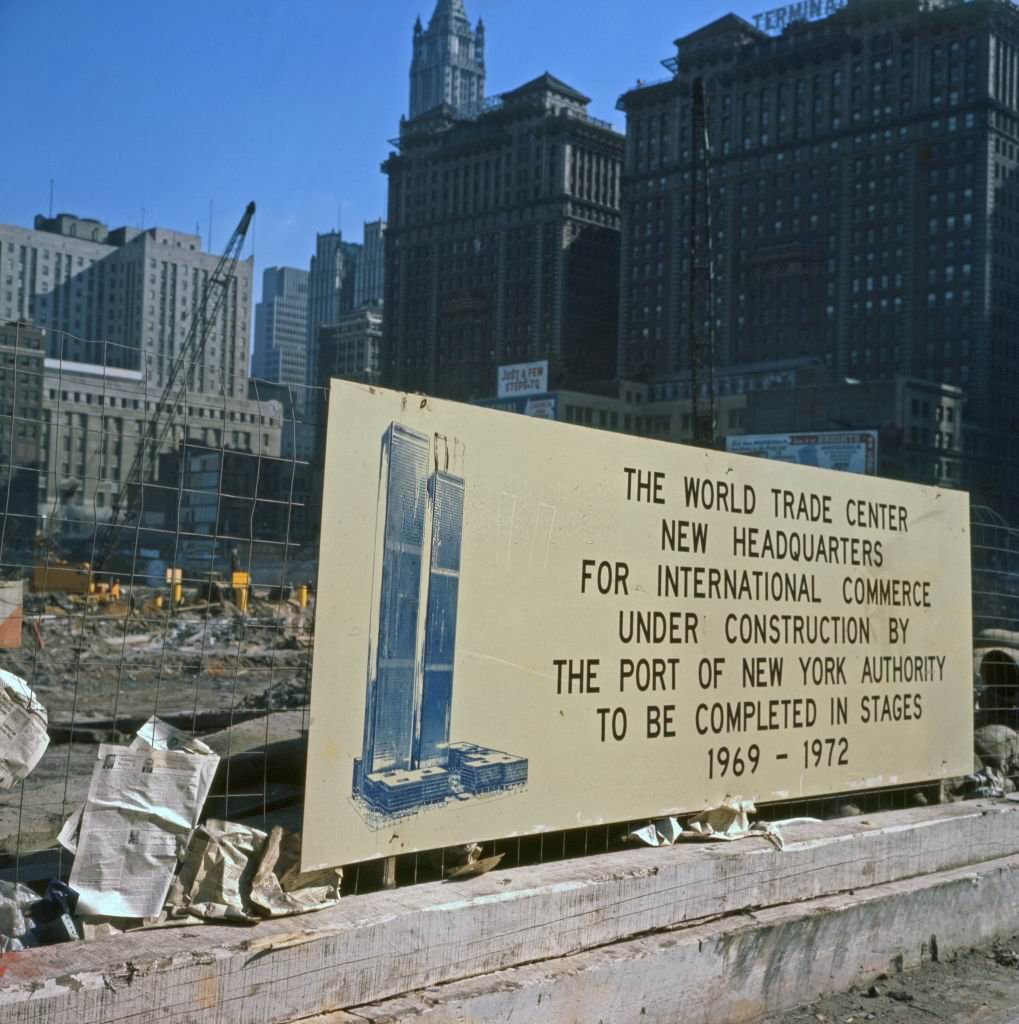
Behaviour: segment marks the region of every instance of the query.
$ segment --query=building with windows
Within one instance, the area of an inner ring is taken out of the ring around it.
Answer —
[[[336,323],[342,314],[354,308],[355,283],[361,252],[360,244],[343,242],[341,231],[334,231],[316,235],[316,253],[311,258],[308,282],[307,328],[307,383],[313,384],[319,383],[315,376],[318,364],[318,335],[321,327]]]
[[[0,518],[4,519],[3,536],[6,545],[29,541],[35,532],[41,460],[43,366],[45,351],[45,332],[24,321],[0,323]],[[0,550],[0,563],[5,560]]]
[[[457,118],[442,110],[403,122],[396,150],[382,166],[389,178],[382,381],[389,386],[460,399],[485,396],[493,391],[497,365],[548,358],[554,385],[615,376],[619,221],[618,209],[623,139],[610,125],[588,115],[588,98],[547,73],[489,102],[476,119]]]
[[[667,80],[629,90],[618,101],[627,118],[619,339],[619,373],[649,381],[690,368],[694,341],[710,338],[716,366],[815,355],[827,369],[830,383],[914,378],[963,389],[968,397],[960,481],[982,501],[1005,507],[1019,495],[1014,439],[1019,422],[1013,397],[1019,369],[1016,335],[1019,301],[1019,178],[1016,173],[1019,138],[1019,8],[992,0],[965,3],[851,0],[823,20],[792,22],[771,36],[730,14],[678,40]],[[700,308],[693,283],[706,277]]]
[[[375,305],[381,306],[384,299],[384,276],[385,258],[384,243],[385,221],[379,220],[364,223],[361,257],[356,268],[353,306],[358,309]]]
[[[305,385],[307,374],[308,271],[288,267],[271,267],[263,270],[261,301],[255,306],[255,332],[251,376],[272,382]]]
[[[415,118],[443,106],[456,115],[470,117],[480,112],[485,93],[484,27],[479,17],[475,30],[471,29],[462,0],[438,0],[427,28],[423,28],[420,17],[415,22],[413,33],[409,111],[410,118]]]
[[[110,230],[99,221],[61,214],[51,218],[36,216],[33,230],[0,224],[0,319],[25,319],[48,331],[50,355],[78,362],[112,365],[143,371],[152,388],[165,385],[219,257],[202,251],[199,236],[157,227],[146,229],[126,227]],[[252,263],[251,259],[237,262],[227,295],[191,378],[191,387],[197,392],[233,398],[246,396],[251,315],[250,306]],[[51,348],[60,338],[61,351]]]
[[[278,401],[257,401],[248,397],[225,399],[195,392],[173,410],[159,411],[163,392],[140,370],[46,357],[42,379],[42,427],[38,500],[40,513],[52,515],[65,503],[74,506],[63,511],[86,532],[110,515],[115,499],[126,485],[140,445],[151,435],[149,424],[158,413],[166,429],[157,430],[158,444],[147,442],[146,459],[139,465],[141,482],[157,481],[159,453],[171,451],[183,440],[277,458],[281,451],[282,409]]]
[[[902,376],[866,381],[845,380],[833,383],[824,361],[811,356],[731,366],[718,369],[715,378],[715,446],[723,449],[727,437],[738,435],[874,430],[878,435],[878,475],[926,484],[951,485],[961,479],[965,396],[959,387]],[[653,381],[626,378],[531,396],[484,399],[484,406],[585,426],[680,443],[690,443],[694,437],[691,374],[686,371],[674,377],[664,376]]]
[[[343,314],[336,323],[321,328],[319,335],[319,365],[318,378],[324,386],[334,377],[371,383],[377,383],[379,379],[379,356],[383,330],[383,314],[381,306],[372,306]]]

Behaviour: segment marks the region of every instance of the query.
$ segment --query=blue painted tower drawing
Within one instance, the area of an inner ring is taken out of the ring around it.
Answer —
[[[362,755],[354,760],[353,795],[375,813],[386,817],[411,813],[427,805],[520,787],[527,782],[527,759],[472,743],[450,741],[464,506],[463,450],[455,439],[427,436],[393,421],[382,437],[366,696]]]

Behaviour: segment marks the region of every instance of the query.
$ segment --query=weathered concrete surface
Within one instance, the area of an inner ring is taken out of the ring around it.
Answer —
[[[733,1024],[757,1020],[766,1012],[794,1007],[878,974],[899,971],[961,946],[968,946],[1014,927],[1019,889],[1019,856],[964,869],[874,887],[861,894],[826,897],[778,908],[770,908],[424,990],[349,1011],[315,1016],[303,1024],[385,1024],[412,1020],[418,1024],[464,1024],[465,1020],[491,1024],[559,1024],[609,1022]]]
[[[91,945],[69,944],[0,957],[0,1024],[85,1024],[159,1019],[162,1024],[197,1022],[270,1024],[386,1000],[422,989],[532,964],[589,954],[594,960],[577,976],[619,983],[623,967],[605,968],[601,962],[647,964],[647,992],[653,992],[661,971],[674,971],[664,950],[683,945],[689,935],[730,951],[720,961],[725,969],[748,971],[740,986],[759,986],[754,965],[738,952],[764,940],[701,931],[706,921],[763,907],[747,925],[778,927],[801,901],[833,896],[836,908],[853,904],[864,890],[964,868],[951,891],[973,891],[970,902],[957,901],[958,913],[977,918],[979,908],[1014,906],[1013,865],[995,866],[988,882],[970,866],[1019,855],[1019,806],[977,801],[789,828],[787,849],[780,853],[762,839],[633,851],[491,873],[461,884],[428,884],[347,899],[322,913],[264,923],[253,929],[199,926],[127,935]],[[919,941],[916,934],[895,933],[901,919],[882,917],[891,944]],[[624,956],[615,948],[634,943]]]

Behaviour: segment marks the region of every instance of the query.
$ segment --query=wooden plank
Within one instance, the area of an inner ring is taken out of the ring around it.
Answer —
[[[83,1024],[159,1020],[163,1024],[242,1022],[273,1024],[332,1009],[362,1005],[430,986],[628,940],[658,930],[760,906],[772,906],[919,876],[1019,853],[1019,807],[1006,803],[976,802],[912,810],[789,828],[784,853],[762,840],[638,850],[520,869],[498,870],[460,884],[433,883],[345,899],[337,907],[312,915],[266,922],[253,929],[202,926],[127,935],[89,945],[67,944],[0,957],[0,1024]]]
[[[412,1020],[417,1024],[462,1024],[465,1020],[495,1024],[547,1024],[551,1021],[637,1021],[649,1024],[693,1020],[701,1024],[741,1024],[769,1013],[804,1005],[830,993],[873,980],[880,973],[893,974],[940,955],[1015,931],[1014,908],[1019,895],[1019,856],[979,866],[873,887],[861,894],[833,896],[747,914],[436,987],[366,1006],[306,1018],[301,1024],[389,1024]]]

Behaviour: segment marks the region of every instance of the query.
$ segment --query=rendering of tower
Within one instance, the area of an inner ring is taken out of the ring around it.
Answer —
[[[447,767],[452,692],[464,498],[464,481],[451,472],[435,471],[429,482],[432,515],[423,673],[419,723],[416,739],[416,755],[419,764]]]
[[[381,584],[376,594],[377,640],[370,658],[363,752],[363,763],[366,774],[392,769],[408,769],[413,766],[415,685],[415,670],[418,659],[418,627],[430,443],[427,437],[394,423],[385,434],[383,444],[377,554],[381,553]]]
[[[436,435],[434,439],[394,422],[383,434],[369,635],[370,639],[362,752],[353,765],[353,795],[373,816],[386,817],[414,812],[426,805],[523,786],[527,780],[527,759],[472,743],[450,743],[464,507],[463,449],[459,442]]]
[[[427,29],[423,29],[420,18],[415,21],[413,33],[413,53],[410,71],[410,93],[409,118],[416,118],[441,106],[451,107],[457,116],[471,117],[480,112],[484,97],[485,79],[484,54],[484,28],[480,18],[472,32],[462,0],[438,0]]]

